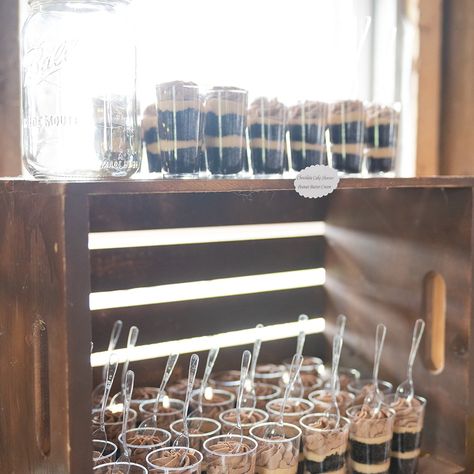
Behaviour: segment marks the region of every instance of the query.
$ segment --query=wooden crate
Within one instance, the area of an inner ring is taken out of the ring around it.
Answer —
[[[413,321],[427,311],[422,282],[428,273],[436,270],[446,281],[445,368],[435,376],[428,357],[416,364],[416,379],[419,392],[429,398],[424,447],[429,454],[424,472],[452,473],[474,468],[471,426],[472,370],[470,362],[472,295],[472,208],[474,179],[423,179],[343,180],[338,191],[320,200],[299,198],[289,180],[153,181],[50,183],[19,180],[0,180],[0,274],[0,473],[80,474],[91,471],[90,420],[90,393],[93,383],[89,354],[91,337],[97,351],[105,350],[112,323],[121,317],[126,330],[134,323],[141,328],[140,345],[253,327],[258,322],[268,324],[292,321],[303,311],[312,316],[327,315],[329,335],[334,315],[343,310],[349,317],[347,340],[343,356],[346,364],[370,365],[375,324],[384,320],[389,331],[381,375],[397,383],[403,378]],[[326,267],[326,285],[290,289],[179,301],[89,311],[89,294],[212,279],[312,269]],[[88,233],[316,221],[326,222],[325,236],[88,250]],[[161,361],[132,362],[139,385],[157,384]],[[295,340],[285,339],[265,344],[261,360],[279,360],[293,353]],[[218,360],[221,368],[237,367],[241,347],[223,350]],[[323,337],[316,335],[309,338],[306,352],[325,356],[326,348]]]

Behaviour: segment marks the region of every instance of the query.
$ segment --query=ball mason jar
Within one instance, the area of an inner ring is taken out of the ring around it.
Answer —
[[[65,179],[95,179],[132,176],[140,167],[140,139],[136,93],[136,50],[132,35],[133,28],[125,14],[128,0],[30,0],[30,13],[23,28],[22,47],[22,151],[25,168],[35,177]]]

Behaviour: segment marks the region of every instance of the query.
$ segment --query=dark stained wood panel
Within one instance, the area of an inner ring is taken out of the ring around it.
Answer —
[[[272,223],[279,222],[317,221],[324,219],[327,199],[316,200],[306,199],[301,197],[293,191],[267,192],[218,193],[144,194],[90,196],[90,232],[98,232],[122,230],[170,228]]]
[[[396,385],[406,378],[406,367],[414,321],[423,314],[423,279],[429,271],[437,271],[445,279],[447,288],[446,339],[446,368],[438,376],[430,372],[420,356],[415,367],[416,390],[429,400],[423,444],[441,457],[469,467],[471,473],[474,466],[466,464],[466,428],[473,406],[469,404],[470,378],[469,355],[472,308],[472,189],[417,189],[393,190],[345,190],[334,195],[328,212],[327,229],[326,283],[328,314],[333,317],[341,311],[348,316],[348,333],[346,342],[356,354],[370,362],[373,356],[375,325],[384,321],[388,331],[382,363],[382,375]]]
[[[324,245],[324,237],[296,238],[184,245],[112,249],[91,251],[91,281],[92,291],[106,291],[191,281],[240,276],[323,267]]]
[[[147,344],[207,335],[235,330],[252,328],[258,324],[274,324],[295,321],[302,312],[312,316],[321,316],[324,311],[324,291],[322,287],[299,289],[197,300],[138,307],[104,310],[92,312],[92,331],[95,351],[106,350],[113,323],[120,318],[124,323],[121,340],[118,347],[124,347],[129,327],[134,324],[140,327],[139,344]]]

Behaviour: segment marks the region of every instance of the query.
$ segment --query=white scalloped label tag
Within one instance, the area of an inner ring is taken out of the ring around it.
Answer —
[[[336,189],[340,179],[336,169],[323,165],[313,165],[303,169],[297,176],[294,182],[296,192],[301,196],[307,198],[318,198],[323,197],[331,193]]]

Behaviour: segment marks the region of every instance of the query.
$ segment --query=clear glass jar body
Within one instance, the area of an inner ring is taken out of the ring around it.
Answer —
[[[31,12],[23,28],[22,53],[22,133],[24,166],[33,176],[41,178],[63,178],[97,179],[111,177],[129,177],[140,168],[140,137],[137,123],[136,76],[136,51],[130,28],[123,10],[126,2],[118,0],[32,0]]]

